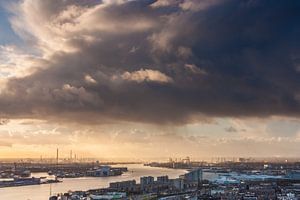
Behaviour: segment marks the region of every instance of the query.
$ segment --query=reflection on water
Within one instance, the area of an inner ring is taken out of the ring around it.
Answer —
[[[156,168],[145,166],[138,164],[125,165],[127,166],[129,171],[120,176],[112,177],[96,177],[98,178],[90,177],[76,178],[68,179],[64,179],[62,183],[56,183],[51,186],[53,194],[59,193],[66,192],[70,190],[74,191],[77,190],[86,190],[100,188],[108,186],[110,182],[113,182],[125,180],[130,180],[135,179],[138,183],[141,176],[153,176],[155,177],[163,175],[167,175],[171,178],[176,178],[180,175],[185,173],[185,170],[172,169],[160,168]],[[4,188],[0,189],[0,199],[27,200],[48,200],[50,193],[50,185],[35,185],[31,186],[15,187],[8,188]],[[35,177],[45,176],[45,174],[34,174]],[[121,167],[123,165],[117,165]]]

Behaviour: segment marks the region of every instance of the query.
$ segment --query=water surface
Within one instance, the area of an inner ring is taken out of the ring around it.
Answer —
[[[132,164],[126,165],[129,171],[120,176],[108,177],[91,177],[77,178],[63,179],[63,183],[55,183],[51,185],[52,194],[63,193],[68,191],[96,189],[106,187],[112,182],[127,180],[131,180],[135,179],[138,183],[141,176],[152,176],[156,177],[158,176],[167,175],[171,178],[178,178],[179,175],[186,173],[186,170],[174,169],[158,168],[146,166],[139,164]],[[43,185],[38,185],[17,187],[3,188],[0,189],[0,200],[48,200],[50,193],[50,184],[45,184]],[[42,176],[45,174],[34,174],[34,176]],[[117,165],[121,167],[125,165]]]

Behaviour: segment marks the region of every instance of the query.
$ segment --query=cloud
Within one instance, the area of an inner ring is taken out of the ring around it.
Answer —
[[[184,10],[188,10],[197,11],[205,10],[212,6],[218,5],[218,4],[222,3],[223,0],[202,0],[198,1],[190,0],[184,0],[186,1],[182,1],[179,6]]]
[[[225,129],[227,132],[237,132],[239,131],[235,128],[231,126]]]
[[[225,131],[232,133],[242,132],[246,132],[246,129],[238,129],[235,127],[231,126],[226,128],[225,127]]]
[[[12,147],[12,144],[8,142],[4,141],[1,141],[0,139],[0,147]]]
[[[181,1],[177,0],[160,0],[156,1],[152,4],[150,5],[155,8],[160,7],[166,7],[175,5],[179,3]]]
[[[97,84],[97,81],[93,78],[91,78],[93,77],[89,75],[85,75],[85,77],[84,77],[86,82],[92,84]]]
[[[149,16],[142,14],[143,10],[139,11],[133,7],[127,8],[126,1],[105,1],[91,0],[87,1],[71,0],[62,1],[40,0],[35,1],[25,0],[14,4],[9,7],[14,16],[10,19],[12,27],[19,36],[40,50],[46,55],[51,55],[57,51],[73,52],[81,49],[75,44],[76,42],[89,44],[101,39],[101,34],[108,34],[112,32],[120,34],[126,34],[136,32],[142,32],[155,26],[155,22]],[[122,11],[122,15],[117,13]]]
[[[9,119],[0,119],[0,125],[5,125],[9,123]]]
[[[300,122],[299,120],[277,119],[276,119],[271,122],[267,124],[266,130],[271,136],[276,137],[296,137],[299,135],[300,131]]]
[[[143,158],[148,157],[155,157],[163,153],[165,157],[172,156],[182,157],[188,155],[195,159],[203,159],[198,156],[232,156],[233,154],[237,156],[254,156],[258,153],[262,156],[296,156],[299,151],[299,147],[300,137],[290,137],[287,135],[276,136],[276,134],[272,135],[264,135],[265,128],[247,131],[247,133],[227,133],[221,130],[224,124],[223,118],[217,123],[179,126],[159,126],[155,124],[134,123],[106,124],[94,124],[92,127],[90,124],[78,123],[66,124],[61,121],[54,123],[48,121],[34,120],[12,120],[5,126],[0,126],[0,146],[3,157],[7,157],[13,153],[17,157],[29,151],[37,151],[31,156],[38,157],[41,155],[40,149],[43,149],[43,156],[55,155],[55,151],[57,147],[68,156],[69,150],[73,149],[78,153],[88,156],[91,154],[96,157],[98,156],[92,152],[103,152],[103,155],[114,156],[127,156]],[[243,122],[255,125],[255,122],[245,119],[245,121],[239,121],[240,125]],[[272,122],[268,120],[263,120],[262,125]],[[243,126],[237,126],[234,124],[235,129],[240,130]],[[256,131],[258,135],[252,135],[252,131]],[[80,149],[76,148],[80,145]]]
[[[143,69],[136,71],[129,73],[131,72],[126,72],[121,75],[122,79],[126,80],[133,81],[140,83],[146,81],[162,83],[168,83],[173,82],[172,78],[160,72],[161,71],[146,69]]]
[[[185,67],[192,72],[196,74],[202,75],[206,75],[208,73],[206,71],[200,68],[193,64],[185,64]]]
[[[182,9],[183,10],[194,11],[198,11],[205,10],[212,6],[220,4],[224,0],[201,0],[197,1],[193,0],[156,0],[151,6],[155,8],[164,7],[177,7]]]
[[[4,46],[0,45],[0,60],[1,58],[0,67],[0,78],[13,77],[23,77],[31,74],[36,70],[42,66],[40,65],[44,65],[46,61],[34,55],[31,55],[28,51],[28,53],[14,45],[6,45]]]
[[[299,117],[300,111],[300,79],[298,58],[300,54],[299,34],[300,28],[299,4],[294,1],[241,1],[236,0],[216,1],[183,0],[179,1],[154,1],[150,0],[136,1],[101,1],[91,0],[87,1],[71,0],[23,0],[9,7],[12,13],[11,24],[14,30],[27,43],[28,55],[31,51],[34,58],[28,59],[18,55],[17,69],[26,68],[26,73],[23,77],[10,72],[10,76],[4,78],[5,86],[1,86],[0,101],[0,114],[9,118],[26,118],[59,120],[69,120],[82,123],[106,123],[110,121],[134,121],[160,124],[165,123],[181,124],[190,122],[199,116],[214,117],[268,117],[273,115]],[[2,46],[0,55],[10,58],[16,51],[12,52]]]

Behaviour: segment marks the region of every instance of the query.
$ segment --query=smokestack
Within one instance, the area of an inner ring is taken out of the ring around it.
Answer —
[[[59,157],[58,159],[59,153],[59,149],[57,147],[56,159],[56,163],[58,166],[58,161]]]

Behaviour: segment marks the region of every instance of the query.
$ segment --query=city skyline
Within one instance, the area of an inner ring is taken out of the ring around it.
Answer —
[[[139,0],[16,0],[8,1],[0,0],[0,159],[11,158],[39,158],[40,156],[55,157],[56,147],[67,155],[70,150],[81,156],[116,160],[129,159],[135,160],[162,157],[265,157],[298,157],[300,150],[300,9],[300,4],[297,0],[272,2],[265,0]]]

